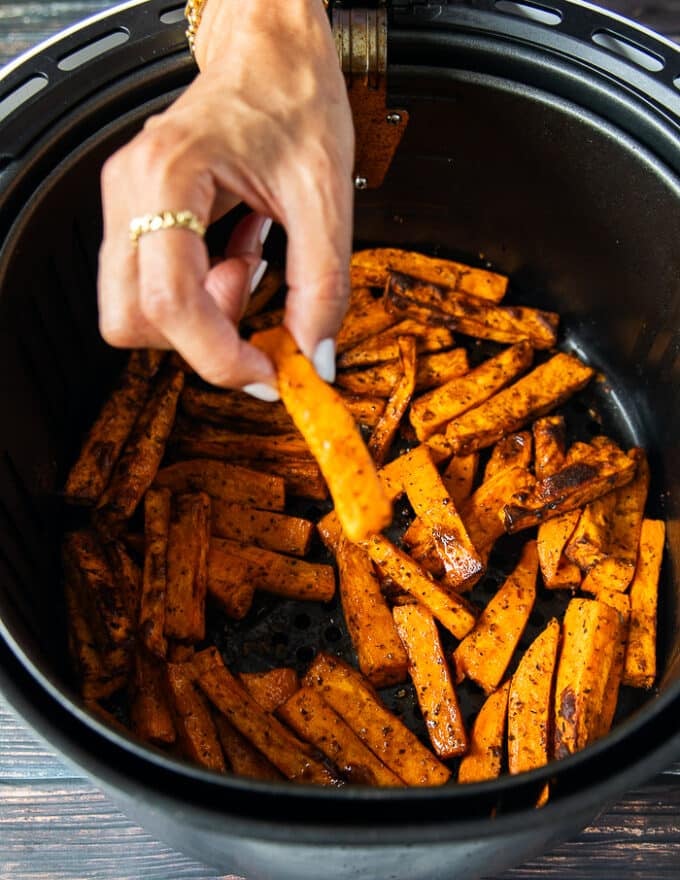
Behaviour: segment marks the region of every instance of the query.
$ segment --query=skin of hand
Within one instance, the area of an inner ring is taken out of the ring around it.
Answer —
[[[351,113],[332,35],[321,0],[207,0],[195,46],[200,72],[183,94],[164,113],[150,118],[141,132],[106,162],[102,174],[104,234],[99,261],[99,306],[101,335],[113,346],[175,348],[207,382],[226,387],[275,386],[274,368],[264,354],[239,338],[237,327],[261,261],[262,242],[272,217],[287,231],[286,277],[288,288],[285,322],[301,349],[329,382],[334,376],[334,338],[346,309],[352,224],[354,136]],[[174,228],[142,235],[135,249],[127,235],[131,218],[164,210],[191,210],[206,226],[242,201],[254,210],[235,228],[223,259],[212,266],[204,242],[192,231]]]

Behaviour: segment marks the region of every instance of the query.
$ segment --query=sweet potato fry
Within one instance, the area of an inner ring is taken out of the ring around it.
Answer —
[[[331,566],[290,557],[254,546],[244,545],[224,539],[212,538],[210,542],[211,551],[209,556],[208,577],[212,592],[212,585],[215,579],[223,569],[234,565],[233,560],[244,560],[247,564],[247,580],[259,589],[289,598],[303,600],[329,601],[333,597],[335,590],[335,575]]]
[[[637,565],[630,591],[631,612],[628,644],[625,660],[623,683],[633,687],[649,688],[653,686],[656,676],[656,644],[658,587],[665,537],[665,523],[659,520],[645,519],[642,524]]]
[[[360,395],[369,394],[384,398],[389,397],[400,376],[399,361],[394,361],[359,370],[340,372],[336,378],[336,385],[346,392]],[[418,358],[416,374],[416,391],[421,392],[435,387],[464,374],[468,371],[468,357],[465,349],[458,348],[448,351],[422,355]]]
[[[589,451],[577,461],[566,464],[564,468],[543,480],[537,482],[531,494],[521,499],[515,499],[504,507],[503,514],[506,531],[513,532],[535,525],[545,520],[582,506],[631,481],[636,471],[635,462],[618,448],[600,448],[591,446]]]
[[[417,599],[457,638],[463,639],[474,626],[475,616],[473,608],[460,596],[448,592],[435,582],[423,568],[406,554],[380,535],[375,535],[365,543],[367,552],[384,576],[388,577]]]
[[[622,591],[627,589],[634,575],[641,529],[649,486],[649,469],[645,453],[642,449],[637,448],[629,451],[628,456],[637,464],[637,473],[631,482],[613,492],[613,504],[609,522],[609,528],[605,537],[602,555],[588,571],[581,586],[582,591],[598,594],[601,589],[616,589]]]
[[[601,711],[598,719],[594,727],[593,739],[598,739],[605,735],[609,732],[615,715],[619,692],[624,670],[625,658],[628,640],[631,609],[629,596],[615,589],[604,588],[598,593],[597,600],[615,609],[619,616],[619,623],[616,648],[607,682],[605,686]]]
[[[270,301],[279,291],[285,282],[285,278],[283,270],[277,267],[269,267],[265,273],[257,287],[250,296],[246,307],[243,314],[243,319],[248,319],[260,313]]]
[[[505,434],[520,429],[524,424],[563,402],[586,385],[594,371],[573,356],[560,352],[509,387],[502,390],[485,402],[448,423],[446,430],[446,441],[453,454],[464,454],[481,449],[493,444]]]
[[[107,557],[116,585],[122,596],[132,623],[132,630],[136,630],[136,620],[138,622],[141,597],[142,573],[140,568],[130,555],[123,541],[112,541],[107,543],[106,548]]]
[[[304,458],[275,461],[270,461],[254,458],[242,459],[234,463],[255,471],[259,471],[282,479],[287,497],[298,497],[324,501],[328,498],[328,488],[317,462],[310,455]]]
[[[419,604],[397,606],[392,610],[396,626],[409,658],[409,672],[416,690],[416,695],[434,751],[442,758],[447,759],[464,754],[467,749],[467,737],[457,698],[434,619],[429,611]]]
[[[264,755],[286,778],[300,782],[314,782],[328,785],[337,782],[331,773],[318,761],[309,755],[275,717],[263,711],[255,700],[225,666],[216,648],[208,648],[196,655],[192,664],[200,687],[217,709],[224,714],[229,722]]]
[[[364,743],[344,720],[324,699],[319,689],[304,686],[280,707],[278,714],[300,737],[313,745],[337,766],[344,778],[353,784],[383,786],[404,786],[402,780],[385,765]]]
[[[430,352],[438,352],[444,349],[450,349],[454,343],[453,334],[447,328],[427,326],[410,320],[400,322],[387,330],[358,344],[338,356],[337,365],[339,369],[362,367],[388,362],[399,358],[398,336],[412,336],[416,341],[416,350],[419,355]]]
[[[213,718],[224,755],[232,771],[236,775],[260,780],[277,781],[283,779],[282,774],[235,728],[227,720],[220,712],[214,711]]]
[[[503,677],[528,621],[535,601],[538,564],[535,542],[530,540],[523,548],[520,562],[485,608],[471,633],[458,646],[453,655],[458,683],[467,677],[475,681],[487,695],[496,689]]]
[[[125,736],[130,736],[130,729],[124,724],[111,712],[103,707],[97,700],[84,698],[83,701],[86,709],[93,715],[106,724],[112,729]]]
[[[282,404],[261,401],[243,392],[198,388],[188,385],[183,390],[180,401],[182,411],[193,419],[207,421],[218,425],[237,424],[247,433],[268,434],[280,434],[293,433],[295,429],[291,419]]]
[[[556,674],[554,721],[554,757],[560,759],[581,750],[594,738],[603,704],[604,691],[617,648],[617,637],[620,623],[618,612],[609,606],[593,600],[573,598],[567,608],[562,625],[562,646]]]
[[[434,756],[400,720],[385,708],[366,679],[340,659],[320,652],[309,668],[303,680],[304,686],[318,689],[324,699],[383,763],[404,782],[410,785],[440,785],[446,782],[451,772]]]
[[[339,586],[344,618],[358,659],[359,668],[375,687],[381,688],[406,681],[407,676],[407,656],[396,629],[393,618],[382,592],[371,561],[364,549],[342,538],[337,545],[336,553],[339,575]]]
[[[521,342],[506,349],[460,377],[455,378],[422,396],[413,403],[410,412],[410,421],[419,440],[423,441],[440,431],[446,423],[487,400],[500,390],[508,385],[530,367],[533,359],[533,349],[529,343]]]
[[[367,339],[375,336],[398,322],[397,317],[386,311],[383,300],[374,298],[366,288],[361,288],[361,295],[355,295],[349,307],[336,338],[336,352],[340,355]]]
[[[305,556],[309,550],[314,530],[314,523],[309,520],[270,511],[262,511],[258,509],[214,499],[211,506],[211,531],[214,536],[226,538],[243,543],[250,543],[268,549],[297,556]]]
[[[396,342],[399,350],[402,376],[396,385],[386,405],[383,415],[375,427],[368,443],[368,448],[370,453],[377,465],[382,465],[387,456],[404,414],[411,400],[415,387],[416,363],[416,343],[413,337],[397,337]]]
[[[508,435],[497,442],[493,448],[484,472],[484,480],[491,479],[499,473],[512,467],[530,468],[533,456],[533,447],[531,432],[525,431]]]
[[[167,488],[176,494],[190,492],[204,492],[212,498],[254,507],[261,509],[283,511],[285,504],[285,491],[283,478],[221,461],[200,459],[179,462],[159,470],[153,486],[160,488]]]
[[[474,722],[470,736],[469,751],[460,763],[458,778],[458,783],[473,783],[497,778],[501,771],[506,726],[507,710],[510,682],[510,680],[487,697]]]
[[[226,769],[224,758],[213,719],[205,697],[197,688],[194,682],[194,672],[192,664],[167,664],[166,671],[168,690],[178,739],[184,755],[192,761],[209,769],[224,773]]]
[[[532,430],[534,445],[534,472],[537,479],[541,480],[561,469],[564,463],[566,447],[566,432],[564,419],[562,415],[545,416],[533,423]]]
[[[131,517],[146,491],[152,484],[165,451],[165,446],[174,422],[177,404],[184,382],[184,373],[179,370],[170,370],[161,375],[142,411],[114,469],[109,483],[96,506],[106,520],[119,520]]]
[[[546,765],[551,757],[551,744],[550,740],[553,697],[553,682],[560,636],[560,624],[554,617],[526,650],[511,680],[508,705],[508,769],[511,775],[531,770]]]
[[[232,461],[253,458],[281,462],[297,458],[304,458],[309,455],[309,450],[305,441],[297,431],[285,434],[245,434],[208,424],[182,421],[178,421],[173,432],[173,442],[181,454],[193,457],[208,457]]]
[[[507,277],[484,269],[475,268],[462,263],[395,248],[379,248],[354,252],[351,261],[352,268],[364,270],[362,279],[366,284],[383,288],[390,272],[403,272],[414,277],[436,284],[441,284],[495,302],[501,301],[506,291],[508,283]]]
[[[65,489],[66,500],[74,504],[94,505],[98,501],[109,481],[114,467],[148,397],[152,377],[155,371],[140,369],[142,352],[133,352],[117,386],[104,404],[97,418],[88,433],[79,456],[69,474]]]
[[[137,736],[146,741],[159,744],[175,742],[176,732],[172,713],[167,693],[165,664],[147,652],[143,646],[138,646],[135,656],[135,666],[130,697],[130,717],[133,730]]]
[[[240,673],[239,678],[251,695],[266,712],[274,712],[294,694],[300,689],[299,677],[294,669],[287,667],[278,667],[262,673]]]
[[[538,528],[537,547],[540,568],[545,586],[550,589],[575,589],[579,586],[581,579],[581,572],[578,566],[568,560],[564,555],[564,550],[581,516],[581,509],[576,509],[541,523]]]
[[[411,318],[424,323],[441,324],[466,335],[511,344],[526,340],[536,349],[549,349],[555,346],[557,339],[558,314],[522,306],[506,307],[497,305],[482,298],[453,289],[421,281],[404,274],[391,272],[385,290],[386,308],[394,314]]]
[[[205,603],[208,569],[208,555],[210,536],[210,497],[205,493],[191,493],[175,497],[174,513],[170,521],[167,552],[167,578],[165,624],[165,636],[176,640],[192,642],[201,641],[205,636]]]
[[[285,329],[277,329],[253,337],[252,343],[262,348],[272,359],[277,371],[279,390],[283,401],[317,461],[326,480],[345,534],[353,541],[362,540],[374,533],[381,531],[391,520],[391,506],[353,418],[347,411],[337,393],[319,378],[312,364],[297,349],[295,342]]]
[[[221,607],[230,618],[237,620],[243,619],[249,611],[253,603],[255,592],[255,583],[250,579],[251,565],[248,559],[236,557],[232,554],[225,553],[220,542],[213,539],[210,543],[208,558],[208,574],[207,589],[209,594]]]
[[[352,415],[358,424],[367,427],[375,427],[382,416],[385,409],[386,404],[385,400],[377,396],[359,395],[341,392],[340,395],[345,406]]]
[[[283,308],[279,308],[270,310],[245,318],[240,322],[239,329],[245,334],[258,332],[281,325],[283,321],[285,312]]]
[[[442,480],[456,508],[460,509],[470,496],[476,473],[479,459],[478,453],[472,453],[465,456],[453,456],[442,473]]]
[[[410,481],[406,487],[407,495],[416,515],[422,523],[434,546],[435,552],[441,561],[447,586],[461,590],[467,588],[480,577],[484,570],[484,566],[448,493],[426,446],[422,445],[413,450],[412,458],[418,469],[418,479]]]
[[[609,492],[587,504],[583,509],[571,536],[564,548],[564,554],[568,560],[577,565],[585,573],[603,559],[605,554],[616,499],[615,492]]]
[[[168,642],[167,662],[185,664],[190,662],[195,654],[195,649],[194,645],[173,641]]]
[[[145,496],[145,545],[143,582],[139,616],[138,635],[149,652],[159,657],[165,657],[167,652],[167,642],[164,634],[167,587],[167,551],[170,522],[171,494],[168,489],[150,489]]]

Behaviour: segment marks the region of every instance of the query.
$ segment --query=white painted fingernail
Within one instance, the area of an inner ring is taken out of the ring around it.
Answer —
[[[327,338],[318,343],[313,356],[312,362],[319,376],[328,383],[334,382],[336,373],[336,365],[335,356],[336,348],[334,338]]]
[[[272,226],[273,222],[272,218],[265,218],[261,228],[259,238],[260,244],[264,244],[268,236]]]
[[[252,383],[243,387],[242,390],[249,395],[266,402],[274,402],[279,400],[280,398],[278,391],[271,386],[264,383]]]
[[[254,292],[257,287],[262,279],[269,263],[265,260],[261,260],[254,272],[250,284],[250,295]]]

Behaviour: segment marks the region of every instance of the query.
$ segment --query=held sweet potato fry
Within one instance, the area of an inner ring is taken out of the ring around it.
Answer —
[[[181,641],[195,642],[200,641],[205,637],[205,603],[208,573],[208,555],[210,536],[210,497],[204,493],[192,493],[176,496],[168,534],[166,607],[165,614],[165,636]]]
[[[558,314],[522,306],[506,307],[500,306],[476,296],[422,281],[400,273],[391,272],[385,290],[386,307],[395,314],[427,323],[442,324],[465,335],[511,344],[526,340],[536,349],[549,349],[555,346],[557,339]]]
[[[457,698],[434,619],[429,611],[419,604],[397,606],[392,610],[396,626],[409,658],[409,673],[416,690],[416,695],[431,743],[437,755],[446,760],[463,754],[467,751],[467,737]]]
[[[274,712],[300,688],[299,678],[294,669],[287,667],[278,667],[265,672],[257,673],[242,673],[238,676],[246,688],[264,710],[268,712]]]
[[[326,767],[307,753],[275,717],[263,710],[255,700],[225,666],[217,649],[209,648],[196,654],[192,664],[200,687],[217,709],[224,714],[229,722],[264,755],[286,778],[298,782],[313,782],[328,785],[338,782]]]
[[[399,358],[399,350],[397,340],[399,336],[410,336],[415,338],[417,354],[440,351],[444,349],[450,349],[454,343],[453,333],[444,327],[432,327],[409,320],[405,320],[376,336],[362,342],[337,357],[337,368],[344,369],[362,367],[388,362]]]
[[[299,352],[293,339],[285,329],[276,329],[253,337],[251,342],[262,349],[272,358],[277,372],[279,391],[283,401],[317,461],[326,480],[345,534],[352,540],[362,540],[384,528],[391,521],[391,506],[353,418],[346,410],[338,394],[319,377],[310,361]]]
[[[285,491],[283,478],[221,461],[206,459],[196,459],[179,462],[159,470],[153,485],[158,488],[167,488],[177,494],[189,492],[204,492],[213,498],[267,510],[283,511],[285,504]]]
[[[114,389],[88,433],[79,456],[69,474],[65,489],[66,500],[75,504],[94,505],[100,498],[110,479],[113,469],[147,399],[154,370],[137,370],[141,353],[133,352],[121,377],[118,387]]]
[[[407,675],[407,656],[395,626],[393,618],[382,592],[370,558],[363,549],[341,537],[336,547],[336,558],[339,574],[339,588],[345,622],[357,656],[359,668],[375,687],[385,687],[406,681]]]
[[[416,364],[416,345],[414,337],[397,337],[397,343],[402,374],[387,402],[384,413],[374,428],[368,443],[368,449],[376,464],[380,466],[384,463],[397,432],[402,418],[407,409],[413,395],[415,386]]]
[[[394,361],[363,369],[343,372],[339,372],[336,378],[336,386],[345,392],[361,395],[369,394],[384,398],[389,397],[400,376],[399,361]],[[461,347],[449,351],[423,355],[418,358],[416,373],[416,392],[424,391],[438,386],[467,372],[469,367],[467,352]]]
[[[617,610],[594,600],[575,598],[569,602],[562,624],[562,646],[556,674],[554,713],[554,757],[559,759],[579,751],[592,741],[599,726],[599,717],[602,710],[604,691],[617,648],[617,636],[620,623]]]
[[[282,774],[235,728],[227,720],[220,712],[214,711],[213,718],[224,755],[232,771],[236,775],[249,778],[273,781],[283,780]]]
[[[290,697],[278,710],[278,715],[303,739],[315,746],[337,767],[344,778],[352,784],[383,786],[404,786],[402,780],[384,764],[362,741],[352,729],[324,699],[319,690],[309,687],[303,687]]]
[[[550,740],[553,697],[553,682],[560,636],[560,624],[554,617],[526,650],[511,680],[508,704],[508,770],[512,775],[546,765],[551,757],[551,744]]]
[[[304,686],[318,689],[324,699],[344,720],[375,755],[407,785],[440,785],[445,783],[450,776],[448,768],[437,759],[401,721],[384,707],[371,686],[361,675],[340,659],[320,652],[310,666],[303,680]]]
[[[365,547],[369,555],[383,575],[391,579],[424,605],[456,638],[462,639],[473,629],[475,622],[475,614],[472,606],[459,596],[448,592],[435,582],[420,565],[382,536],[377,535],[366,541]]]
[[[138,635],[148,651],[159,657],[165,657],[167,652],[167,641],[164,634],[167,587],[167,559],[168,537],[170,524],[171,494],[168,489],[150,489],[145,496],[145,543],[143,581],[139,616]]]
[[[462,376],[453,379],[418,398],[411,407],[409,418],[419,440],[423,441],[440,431],[447,422],[486,401],[498,391],[505,387],[529,368],[533,359],[533,349],[529,343],[521,342],[506,349],[496,356],[492,357]]]
[[[135,665],[130,697],[130,718],[133,731],[142,739],[159,744],[175,742],[176,734],[172,711],[168,698],[166,682],[166,665],[151,655],[140,645],[135,652]]]
[[[123,520],[132,516],[143,496],[154,480],[165,451],[166,443],[173,425],[178,401],[184,382],[184,373],[180,370],[171,369],[160,376],[132,432],[114,469],[109,483],[97,505],[98,512],[107,520]]]
[[[659,520],[645,519],[642,524],[637,565],[633,581],[630,588],[631,616],[628,643],[625,660],[623,683],[634,687],[651,688],[656,677],[656,646],[658,587],[665,537],[665,523]]]
[[[264,511],[221,500],[213,500],[211,506],[211,531],[213,536],[229,539],[243,543],[251,543],[266,549],[298,556],[305,556],[309,550],[314,530],[314,523],[310,520],[269,511]]]
[[[484,471],[484,480],[491,479],[499,473],[512,467],[521,467],[527,469],[531,467],[533,456],[533,447],[531,432],[525,431],[507,435],[496,443],[492,449],[491,454]]]
[[[518,565],[484,609],[475,627],[459,645],[453,655],[458,683],[467,677],[473,680],[488,694],[495,690],[503,677],[527,623],[535,602],[538,565],[535,542],[531,540],[525,544]]]
[[[194,672],[191,664],[171,664],[166,665],[166,680],[178,739],[183,752],[188,759],[209,769],[224,773],[226,769],[223,754],[213,719],[205,697],[197,688],[194,682]]]
[[[403,272],[417,278],[437,284],[441,284],[498,303],[505,294],[508,284],[508,277],[483,269],[475,268],[462,263],[395,248],[377,248],[358,251],[352,255],[351,265],[354,270],[363,269],[362,281],[366,284],[383,288],[391,271]]]
[[[510,680],[497,690],[487,697],[474,722],[470,736],[470,743],[468,752],[459,765],[458,783],[471,783],[494,779],[500,775],[503,756]]]
[[[524,424],[563,402],[585,386],[593,375],[593,370],[571,355],[560,352],[508,387],[500,391],[488,400],[448,423],[446,430],[446,443],[453,454],[465,454],[490,446],[505,434],[521,429]]]

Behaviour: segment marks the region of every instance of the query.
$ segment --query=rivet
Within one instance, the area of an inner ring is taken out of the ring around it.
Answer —
[[[401,114],[394,112],[386,114],[386,120],[389,124],[396,125],[400,124],[402,120]]]
[[[367,189],[368,185],[367,178],[359,175],[354,177],[354,185],[356,190],[362,190]]]

